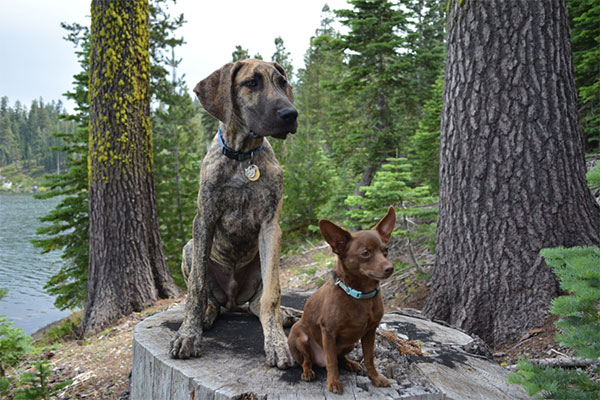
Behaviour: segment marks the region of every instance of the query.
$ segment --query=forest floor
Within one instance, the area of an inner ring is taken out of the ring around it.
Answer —
[[[59,382],[69,379],[73,382],[65,389],[61,391],[60,399],[127,399],[129,375],[131,367],[133,329],[138,322],[148,316],[183,302],[183,298],[160,301],[152,307],[140,312],[122,318],[110,328],[84,340],[63,340],[52,349],[42,352],[41,357],[49,360],[53,369],[52,382]],[[413,252],[416,259],[420,260],[420,272],[409,264],[409,259],[405,256],[407,248],[400,240],[390,245],[390,257],[397,269],[393,276],[382,284],[382,291],[387,311],[391,311],[397,307],[419,309],[423,307],[427,293],[429,281],[427,272],[431,270],[433,257],[424,246],[413,246]],[[328,272],[335,261],[334,255],[324,242],[316,246],[309,246],[293,255],[284,256],[281,261],[281,282],[283,290],[304,290],[316,288],[329,277]],[[503,365],[511,365],[516,363],[520,354],[532,358],[549,358],[558,357],[565,352],[555,341],[554,318],[549,318],[544,325],[525,334],[518,342],[508,344],[492,350],[495,359]],[[20,366],[20,372],[32,367],[29,361],[25,360]]]

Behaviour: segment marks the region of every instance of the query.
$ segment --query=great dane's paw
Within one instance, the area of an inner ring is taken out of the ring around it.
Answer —
[[[180,329],[170,343],[170,348],[169,353],[171,358],[180,359],[187,359],[191,357],[199,357],[201,354],[201,333],[192,331],[184,330],[183,333]]]
[[[269,366],[276,366],[280,369],[286,369],[294,366],[294,360],[289,351],[285,335],[282,331],[280,334],[270,334],[265,337],[264,348],[266,357],[266,361]]]

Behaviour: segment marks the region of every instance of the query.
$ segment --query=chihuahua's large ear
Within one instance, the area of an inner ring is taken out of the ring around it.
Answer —
[[[277,70],[278,71],[285,77],[288,82],[286,86],[285,91],[286,95],[293,104],[294,100],[293,92],[293,88],[289,83],[289,79],[288,81],[287,75],[284,69],[279,63],[275,62],[271,62]]]
[[[330,245],[334,253],[339,255],[343,255],[346,247],[347,242],[351,239],[351,234],[347,231],[328,220],[322,219],[319,222],[319,227],[322,235],[325,239]]]
[[[197,84],[193,91],[197,96],[200,102],[207,112],[219,120],[227,124],[231,116],[232,110],[232,97],[233,81],[236,73],[239,67],[232,63],[228,63],[208,76]]]
[[[388,210],[386,215],[381,219],[373,229],[377,231],[380,235],[383,242],[387,243],[391,239],[391,234],[395,228],[396,218],[394,206],[390,206]]]

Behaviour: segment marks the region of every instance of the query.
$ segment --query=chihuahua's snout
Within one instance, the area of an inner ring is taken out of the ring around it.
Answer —
[[[389,264],[384,267],[384,272],[386,276],[390,276],[393,272],[394,268],[391,264]]]
[[[392,274],[394,270],[393,264],[389,263],[382,267],[383,275],[384,279],[389,278]]]

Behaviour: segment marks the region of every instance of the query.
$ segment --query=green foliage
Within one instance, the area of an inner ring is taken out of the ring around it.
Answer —
[[[284,193],[283,210],[280,220],[285,239],[284,250],[288,250],[291,243],[309,240],[319,234],[316,225],[318,217],[326,215],[331,218],[331,214],[324,212],[323,207],[335,197],[335,193],[345,186],[333,181],[338,172],[329,154],[329,146],[325,139],[328,122],[328,109],[331,105],[330,95],[321,85],[322,80],[336,80],[336,71],[343,58],[341,51],[332,49],[330,45],[337,35],[330,25],[329,8],[324,8],[325,15],[319,28],[311,39],[310,46],[304,57],[305,67],[298,72],[298,79],[295,89],[295,105],[299,112],[298,133],[290,136],[283,142],[275,140],[271,141],[283,169],[284,177]],[[281,41],[278,50],[273,56],[273,60],[283,65],[291,64]]]
[[[52,374],[50,364],[48,360],[34,361],[34,372],[26,372],[21,377],[21,389],[17,390],[15,400],[46,400],[58,397],[59,391],[73,382],[71,380],[55,383],[51,382],[50,378]]]
[[[243,49],[241,45],[236,45],[235,49],[232,53],[232,62],[234,62],[250,58],[249,52],[247,49]]]
[[[422,116],[418,124],[418,128],[410,141],[410,157],[412,161],[414,178],[418,181],[423,183],[429,186],[431,193],[437,193],[439,190],[439,166],[440,132],[442,107],[443,89],[444,82],[442,74],[436,81],[432,90],[432,97],[425,103]]]
[[[596,0],[568,0],[567,5],[571,26],[571,39],[573,54],[573,60],[575,76],[575,81],[579,96],[579,107],[585,134],[590,145],[590,149],[600,149],[600,115],[597,110],[600,105],[600,76],[598,66],[600,62],[600,17],[600,7]]]
[[[403,97],[401,89],[405,87],[404,72],[406,57],[400,55],[398,49],[403,45],[403,38],[395,33],[406,31],[406,16],[403,10],[396,7],[388,1],[349,0],[352,9],[335,10],[339,20],[350,31],[332,43],[345,52],[347,62],[345,70],[338,82],[328,84],[333,90],[335,108],[331,110],[333,129],[327,133],[337,162],[343,163],[358,176],[377,169],[386,157],[394,155],[399,148],[402,135],[405,131],[401,124],[401,119],[408,114],[400,111],[395,100]],[[366,184],[371,181],[367,177]]]
[[[341,23],[349,28],[349,33],[335,41],[334,45],[345,51],[345,69],[341,69],[338,81],[326,84],[334,96],[330,116],[332,121],[328,136],[334,160],[351,171],[362,186],[368,184],[386,158],[399,154],[407,155],[409,139],[417,128],[423,104],[432,97],[431,88],[443,65],[444,51],[444,12],[439,2],[406,0],[400,2],[355,0],[349,2],[353,9],[335,11]],[[358,185],[353,192],[359,195]]]
[[[7,398],[10,393],[10,388],[13,383],[13,379],[9,377],[4,376],[0,376],[0,394],[1,398],[5,398],[6,396]]]
[[[521,356],[517,365],[518,371],[509,375],[509,382],[522,385],[527,391],[530,396],[540,393],[541,398],[569,400],[575,400],[579,399],[583,400],[600,399],[600,385],[589,378],[586,374],[579,371],[548,367],[544,367],[534,364]]]
[[[61,144],[61,139],[51,133],[58,131],[72,132],[75,128],[75,124],[69,121],[62,120],[60,116],[64,111],[62,103],[58,102],[45,103],[42,99],[33,100],[29,109],[25,108],[18,100],[12,108],[7,97],[1,97],[0,102],[0,167],[18,163],[27,170],[38,167],[47,173],[56,170],[60,171],[65,165],[65,154],[55,147]]]
[[[88,246],[88,139],[89,107],[88,103],[89,29],[78,24],[61,24],[68,33],[66,39],[76,46],[76,53],[81,70],[74,78],[74,88],[64,96],[75,101],[77,113],[62,117],[77,124],[77,129],[71,132],[55,133],[64,144],[59,149],[66,154],[66,173],[47,176],[47,185],[50,191],[36,197],[40,198],[61,197],[60,201],[56,208],[39,220],[47,223],[36,231],[38,238],[31,242],[44,252],[61,249],[63,262],[58,272],[49,279],[44,288],[50,294],[56,296],[55,306],[62,310],[84,307],[87,284]]]
[[[176,37],[175,33],[185,22],[183,13],[177,16],[171,16],[168,12],[168,7],[171,0],[151,0],[149,6],[149,21],[150,25],[149,38],[150,68],[150,91],[153,98],[163,102],[162,93],[170,93],[169,71],[168,66],[178,65],[179,61],[174,60],[171,56],[170,50],[182,45],[185,40],[181,37]]]
[[[540,252],[548,265],[552,267],[561,283],[561,288],[569,294],[555,299],[550,311],[560,316],[556,324],[560,332],[557,337],[561,344],[572,349],[577,356],[585,358],[600,358],[600,314],[597,308],[600,297],[600,247],[583,247],[565,248],[561,247],[551,249],[544,249]],[[509,381],[523,385],[531,396],[541,392],[544,398],[561,399],[600,399],[600,383],[593,381],[583,372],[550,367],[540,367],[523,358],[518,363],[519,370],[509,376]],[[600,369],[596,364],[596,373],[600,373]]]
[[[276,49],[274,53],[271,58],[272,61],[276,62],[282,66],[286,72],[288,81],[293,84],[294,78],[294,74],[292,60],[289,58],[290,54],[286,49],[283,39],[280,37],[276,37],[274,42]]]
[[[67,318],[59,325],[50,327],[47,331],[44,332],[42,339],[36,341],[36,346],[43,345],[49,345],[66,340],[78,338],[78,328],[81,323],[82,315],[82,311],[77,311]]]
[[[32,352],[33,348],[31,344],[32,338],[24,333],[22,329],[13,327],[13,322],[8,322],[5,316],[0,315],[0,396],[4,398],[12,395],[14,399],[27,400],[48,399],[55,398],[58,392],[72,381],[59,382],[51,384],[48,381],[51,374],[49,363],[47,360],[34,362],[35,372],[26,372],[21,375],[19,382],[21,388],[15,391],[11,390],[15,385],[15,378],[6,374],[6,368],[14,366],[25,358],[27,354]],[[6,290],[2,289],[0,292],[0,299],[6,294]]]
[[[8,322],[5,316],[0,315],[0,376],[5,376],[5,369],[10,366],[14,366],[17,362],[21,360],[24,354],[31,349],[31,337],[25,334],[22,329],[13,327],[13,322]]]
[[[586,177],[588,181],[588,186],[593,189],[596,188],[600,188],[600,161],[598,162],[597,162],[594,168],[589,171],[586,175]]]
[[[596,308],[600,301],[600,248],[594,247],[578,247],[567,249],[560,247],[552,249],[543,249],[540,253],[545,259],[546,263],[551,266],[560,281],[562,289],[571,295],[556,297],[550,310],[554,314],[561,315],[560,319],[556,324],[560,331],[557,338],[561,343],[573,349],[577,355],[586,358],[600,357],[600,314]]]
[[[434,220],[437,213],[437,209],[418,207],[425,204],[434,202],[435,198],[430,195],[429,187],[414,185],[411,172],[412,166],[405,158],[388,158],[385,163],[375,176],[370,186],[360,188],[364,191],[364,196],[350,195],[346,200],[346,204],[351,207],[348,213],[350,219],[349,224],[359,226],[363,229],[370,229],[381,217],[382,209],[390,205],[398,205],[397,214],[402,216],[418,218],[424,223],[428,225]],[[398,233],[407,234],[407,229]]]
[[[205,153],[206,145],[213,135],[215,131],[204,129],[198,107],[187,94],[187,89],[179,82],[171,82],[171,94],[162,96],[169,103],[161,103],[153,116],[153,137],[155,150],[155,181],[160,230],[166,262],[175,281],[180,286],[184,285],[180,267],[181,263],[181,252],[184,245],[192,236],[193,219],[196,213],[196,198],[198,187],[198,176],[201,160]]]

